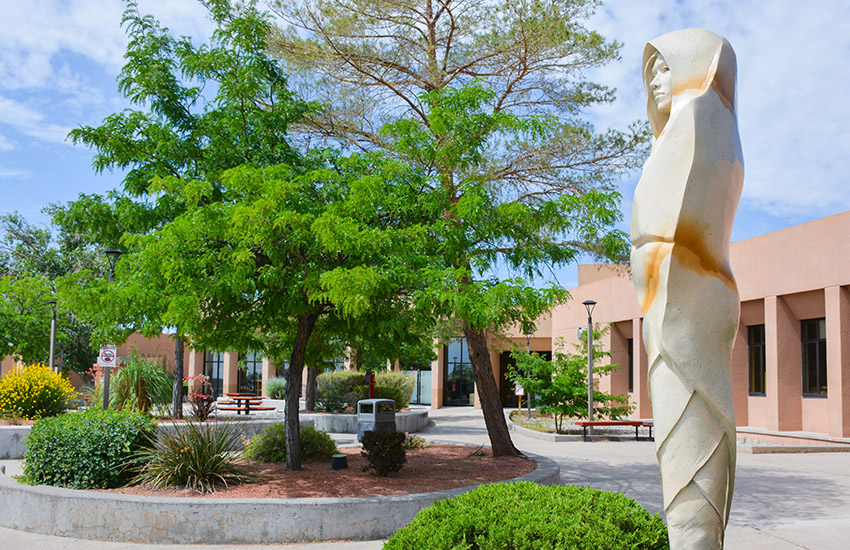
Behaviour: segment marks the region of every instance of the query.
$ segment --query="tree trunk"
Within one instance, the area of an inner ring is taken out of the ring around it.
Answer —
[[[183,419],[183,400],[184,354],[184,339],[180,336],[176,334],[175,341],[175,351],[174,374],[172,398],[172,417],[175,419]]]
[[[307,345],[309,339],[319,315],[315,313],[297,315],[297,331],[293,349],[286,374],[285,401],[286,469],[291,470],[301,470],[301,464],[299,409],[299,395]]]
[[[317,385],[318,370],[319,370],[317,366],[310,366],[307,370],[307,375],[305,399],[305,409],[308,411],[315,411],[315,401]]]
[[[512,442],[504,414],[498,387],[492,371],[490,357],[484,330],[479,330],[465,321],[464,330],[476,386],[480,400],[485,422],[494,456],[522,456],[521,452],[516,449]]]

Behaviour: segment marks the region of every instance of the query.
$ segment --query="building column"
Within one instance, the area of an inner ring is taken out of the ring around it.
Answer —
[[[236,393],[238,390],[238,353],[234,352],[225,352],[223,355],[222,393]]]
[[[619,368],[615,370],[608,376],[600,378],[599,389],[612,395],[628,395],[628,346],[627,339],[619,329],[616,324],[612,324],[609,333],[602,338],[603,349],[611,351],[612,353],[609,359],[609,364],[618,364]],[[594,364],[602,364],[595,360]]]
[[[765,318],[766,376],[767,426],[770,430],[785,431],[802,430],[802,377],[800,323],[782,297],[778,296],[769,296],[764,298]]]
[[[267,357],[263,357],[262,362],[262,395],[268,396],[267,387],[267,381],[276,376],[276,367],[274,363],[271,359]]]
[[[731,369],[733,401],[736,426],[749,426],[749,362],[748,331],[747,326],[740,322],[732,351],[732,358]]]
[[[637,318],[633,320],[632,334],[633,340],[633,364],[634,368],[633,391],[631,395],[631,401],[634,406],[633,417],[644,419],[652,418],[652,409],[647,387],[648,379],[648,360],[643,340],[643,318]]]
[[[846,287],[834,286],[825,289],[825,303],[826,325],[828,408],[828,433],[830,437],[850,438],[850,293]]]
[[[196,377],[204,374],[204,351],[190,350],[189,352],[189,356],[186,376],[190,378]],[[201,382],[195,379],[193,380],[189,380],[188,393],[190,399],[193,393],[201,391]]]

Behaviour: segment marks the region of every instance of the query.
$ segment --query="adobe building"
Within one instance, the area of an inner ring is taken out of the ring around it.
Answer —
[[[850,211],[731,244],[731,265],[741,295],[741,316],[733,354],[733,386],[736,421],[741,432],[810,432],[830,438],[850,438]],[[573,299],[553,311],[550,318],[540,322],[534,335],[510,334],[511,343],[548,354],[559,337],[569,348],[578,341],[577,329],[587,325],[587,313],[581,302],[589,299],[598,302],[593,312],[593,323],[613,325],[602,344],[613,352],[611,362],[622,365],[619,371],[598,381],[601,390],[629,395],[635,418],[651,418],[651,409],[646,388],[647,360],[642,341],[642,315],[628,268],[605,265],[579,265],[579,286],[570,290]],[[459,340],[443,347],[432,367],[432,407],[475,403],[478,397],[471,389],[471,371],[464,345]],[[491,360],[505,406],[515,406],[511,383],[505,378],[509,344],[492,339]]]

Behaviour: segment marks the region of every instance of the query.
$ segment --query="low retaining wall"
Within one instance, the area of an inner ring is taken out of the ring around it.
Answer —
[[[31,426],[0,426],[0,460],[5,459],[20,459],[26,448],[24,440],[29,434]]]
[[[477,486],[437,492],[380,497],[343,498],[253,499],[211,499],[126,495],[20,484],[5,475],[0,475],[0,502],[4,502],[4,513],[0,515],[0,526],[33,533],[93,540],[171,544],[258,544],[312,542],[335,540],[375,540],[389,537],[413,518],[418,511],[431,505],[434,501],[452,497],[470,490]],[[539,463],[535,472],[507,481],[535,481],[544,485],[554,485],[560,482],[559,466],[550,459],[528,454]]]
[[[299,418],[310,421],[316,429],[332,433],[343,433],[356,434],[358,423],[356,414],[307,413],[301,412]],[[420,431],[426,427],[428,422],[428,413],[426,409],[396,413],[396,430],[409,433]]]
[[[301,426],[310,426],[331,433],[338,433],[357,434],[357,418],[355,414],[302,413],[298,414]],[[32,426],[0,426],[0,459],[21,459],[26,448],[25,440],[29,433]],[[396,413],[396,420],[397,430],[405,432],[418,432],[425,428],[428,422],[428,413],[427,409]],[[248,420],[237,420],[243,433],[248,437],[253,436],[272,423],[284,422],[284,415],[280,414],[277,418],[260,418]],[[167,422],[159,424],[160,430],[166,431],[173,430],[173,425]],[[226,415],[225,420],[235,418]]]

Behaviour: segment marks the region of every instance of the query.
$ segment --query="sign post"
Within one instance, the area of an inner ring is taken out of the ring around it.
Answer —
[[[521,414],[522,406],[522,396],[525,394],[524,389],[518,382],[515,382],[515,395],[518,396],[518,410]]]
[[[105,347],[100,349],[98,356],[98,366],[102,367],[104,372],[103,379],[103,409],[105,410],[109,408],[109,391],[110,373],[111,369],[117,366],[117,346],[113,345],[106,345]]]

